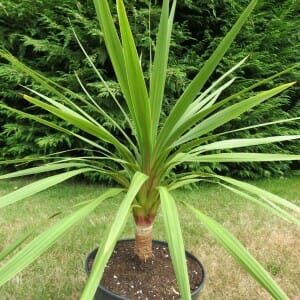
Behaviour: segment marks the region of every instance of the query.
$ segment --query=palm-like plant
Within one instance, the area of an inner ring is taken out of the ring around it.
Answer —
[[[81,299],[92,299],[108,261],[130,213],[132,213],[136,224],[135,253],[141,260],[146,261],[152,254],[152,225],[160,207],[163,213],[169,247],[182,299],[191,299],[183,241],[176,204],[170,192],[182,186],[203,180],[216,183],[248,200],[255,202],[287,221],[299,224],[299,220],[289,211],[299,213],[300,209],[294,204],[271,193],[234,179],[207,172],[185,173],[170,177],[170,171],[182,163],[191,162],[199,163],[298,160],[300,155],[236,152],[222,152],[222,150],[297,139],[300,135],[242,139],[222,140],[228,132],[213,134],[214,130],[247,111],[290,87],[293,83],[284,84],[269,90],[246,96],[248,92],[282,74],[277,74],[224,99],[218,101],[219,96],[235,79],[227,79],[245,60],[238,63],[205,90],[201,91],[258,1],[252,0],[248,6],[211,56],[206,62],[178,100],[164,122],[160,119],[162,108],[169,50],[176,0],[171,5],[168,0],[164,0],[162,10],[154,60],[150,66],[150,83],[146,82],[122,0],[117,0],[117,7],[120,37],[116,29],[107,0],[94,0],[96,11],[110,58],[118,81],[127,105],[126,109],[121,106],[96,68],[75,34],[79,44],[101,81],[105,84],[113,99],[119,107],[133,134],[127,134],[111,116],[98,105],[77,76],[79,82],[87,97],[83,97],[59,85],[26,66],[4,50],[0,52],[1,56],[22,72],[30,76],[50,93],[46,94],[27,88],[31,95],[23,95],[24,99],[65,121],[79,128],[85,134],[78,134],[39,117],[1,104],[2,109],[7,109],[19,115],[73,136],[85,142],[90,149],[91,156],[75,157],[59,153],[44,157],[2,162],[7,164],[20,162],[45,161],[41,166],[15,172],[0,177],[4,179],[40,173],[68,169],[63,172],[37,181],[7,195],[0,197],[0,208],[10,205],[75,176],[88,172],[105,173],[122,187],[110,189],[98,198],[81,203],[79,208],[33,239],[3,265],[0,270],[0,285],[5,283],[30,264],[52,245],[70,228],[78,221],[88,215],[105,200],[124,192],[126,193],[111,227],[102,241]],[[226,229],[205,214],[186,203],[182,202],[206,227],[223,247],[276,299],[287,299],[286,295],[263,268],[250,254]],[[107,119],[118,129],[123,138],[119,140],[82,108],[84,106]],[[6,257],[17,247],[24,243],[26,236],[0,254],[0,260]],[[251,127],[267,126],[275,123],[292,121],[297,118],[256,125]],[[215,150],[219,150],[217,154],[205,154]]]

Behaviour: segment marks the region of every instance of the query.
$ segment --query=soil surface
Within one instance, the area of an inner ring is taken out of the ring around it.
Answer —
[[[180,299],[179,291],[172,265],[169,252],[167,247],[157,243],[153,242],[153,258],[145,263],[140,261],[134,254],[134,241],[120,241],[117,245],[109,262],[105,270],[101,283],[103,287],[112,292],[127,299],[134,300],[169,300]],[[191,289],[193,291],[197,289],[201,283],[203,278],[203,273],[202,269],[194,259],[187,257],[188,270]],[[88,266],[92,266],[92,260]]]

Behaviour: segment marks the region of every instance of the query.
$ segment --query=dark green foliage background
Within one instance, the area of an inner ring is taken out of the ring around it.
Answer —
[[[78,46],[71,30],[70,19],[84,46],[116,95],[120,98],[120,91],[113,74],[98,25],[91,0],[60,0],[0,0],[0,46],[5,48],[31,67],[44,73],[48,77],[77,92],[82,93],[74,75],[75,70],[99,103],[106,109],[126,128],[126,124],[104,87],[98,80]],[[246,56],[250,56],[246,63],[236,74],[238,78],[235,83],[225,94],[231,93],[282,70],[300,61],[300,2],[296,0],[274,1],[261,1],[251,18],[213,76],[215,78]],[[184,88],[193,77],[249,1],[189,0],[181,0],[178,4],[169,65],[166,91],[165,112],[168,112]],[[27,120],[21,119],[3,109],[0,113],[0,160],[31,155],[47,154],[68,149],[85,147],[81,142],[68,136]],[[218,130],[228,130],[268,121],[300,116],[300,88],[298,83],[294,88],[234,121]],[[151,32],[149,33],[148,10],[149,2],[145,0],[135,1],[126,1],[139,50],[144,60],[144,71],[148,70],[150,35],[154,41],[159,17],[160,1],[152,1]],[[0,65],[0,101],[23,110],[32,112],[70,128],[75,129],[40,110],[30,107],[20,95],[25,90],[20,85],[32,86],[39,91],[40,87],[2,61]],[[297,163],[279,162],[280,163],[230,164],[214,165],[209,167],[222,173],[247,178],[287,175],[291,168],[298,168]],[[268,127],[261,130],[246,131],[232,135],[231,137],[269,136],[299,133],[299,123],[287,123]],[[300,142],[290,142],[249,148],[249,151],[291,153],[297,153],[300,146]],[[299,68],[275,81],[260,88],[267,89],[281,82],[300,80]],[[100,118],[103,123],[113,131],[113,126]],[[190,169],[196,166],[183,166]]]

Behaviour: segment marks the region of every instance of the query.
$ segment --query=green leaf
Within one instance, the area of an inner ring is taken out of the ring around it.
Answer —
[[[99,138],[100,139],[109,143],[113,143],[115,139],[105,128],[100,125],[96,125],[85,118],[81,115],[65,106],[60,104],[57,102],[48,98],[52,103],[50,105],[32,97],[24,94],[24,99],[44,109],[70,123],[76,126],[82,130],[90,134]]]
[[[50,122],[34,115],[23,112],[23,111],[12,108],[5,105],[0,104],[0,107],[6,109],[15,113],[19,115],[23,118],[25,118],[36,121],[37,122],[44,125],[59,131],[75,137],[79,139],[92,146],[112,155],[112,153],[105,148],[91,140],[88,139],[82,136],[62,127],[57,125],[57,124]]]
[[[186,157],[183,159],[184,161],[195,162],[251,162],[274,161],[285,161],[300,160],[300,155],[284,154],[257,153],[218,153],[220,154],[203,155],[197,156],[191,155],[190,158]]]
[[[29,67],[25,65],[10,53],[6,51],[0,50],[0,56],[1,56],[12,64],[17,70],[22,72],[31,77],[35,81],[37,82],[46,90],[57,97],[61,101],[71,106],[75,109],[86,115],[88,114],[80,108],[76,103],[67,97],[66,97],[64,93],[68,94],[73,98],[78,99],[85,103],[87,102],[81,95],[70,90],[62,86],[41,74],[35,71]],[[29,90],[29,88],[22,86]]]
[[[214,177],[231,184],[241,189],[257,196],[261,199],[263,200],[267,200],[300,213],[300,207],[272,193],[252,185],[248,183],[237,180],[229,177],[217,175],[215,174],[207,174],[203,173],[203,176],[212,177]]]
[[[292,83],[284,84],[272,89],[265,91],[261,92],[258,94],[240,102],[232,105],[212,115],[194,127],[178,140],[174,143],[174,147],[199,137],[214,130],[224,124],[234,119],[250,109],[278,94],[295,84],[293,81]],[[194,123],[196,122],[215,110],[214,106],[206,110],[200,112],[196,114],[172,134],[171,141],[175,140],[177,138],[184,132],[192,126],[196,124]]]
[[[61,86],[40,74],[31,69],[22,63],[12,55],[9,53],[4,51],[0,51],[0,56],[1,56],[10,62],[19,70],[25,73],[41,84],[44,88],[53,94],[57,96],[61,100],[76,109],[91,121],[96,124],[98,123],[89,115],[77,105],[57,89],[52,86],[58,87],[67,93],[81,100],[82,102],[87,103],[87,101],[83,98],[77,94]],[[25,87],[27,89],[43,98],[51,101],[51,99],[35,91]],[[54,105],[56,104],[56,106],[61,105],[57,102],[52,100]],[[70,114],[73,112],[69,110]],[[106,113],[106,117],[108,116]],[[66,107],[63,108],[66,109]]]
[[[133,149],[134,149],[136,156],[138,156],[138,150],[134,143],[118,123],[111,117],[99,106],[97,106],[97,110],[119,130],[126,139]],[[132,131],[134,132],[134,129],[126,113],[123,109],[114,95],[110,90],[110,89],[105,81],[105,87],[106,85],[109,90],[112,98],[113,98],[125,117]],[[75,72],[75,76],[80,85],[82,89],[90,100],[94,103],[96,103],[95,101],[86,89],[78,76]]]
[[[39,83],[42,87],[54,95],[56,95],[60,100],[70,104],[72,104],[68,98],[62,93],[57,89],[52,86],[55,85],[60,88],[60,86],[59,85],[53,82],[48,78],[37,72],[25,65],[10,53],[6,51],[4,51],[0,49],[0,56],[10,62],[17,70],[22,72],[29,76],[34,80]],[[62,88],[66,91],[69,92],[73,95],[77,95],[75,93],[68,90],[69,89]]]
[[[185,113],[176,125],[176,129],[178,128],[191,118],[193,115],[209,108],[214,104],[222,92],[227,88],[234,82],[236,78],[233,78],[224,84],[208,95],[204,97],[203,95],[206,91],[197,98],[189,107]]]
[[[24,269],[40,256],[47,250],[69,229],[77,222],[83,218],[89,215],[92,211],[96,209],[99,204],[104,200],[108,198],[113,197],[119,194],[123,189],[110,189],[101,196],[90,203],[79,209],[73,213],[64,218],[60,221],[45,231],[28,244],[20,251],[15,255],[4,265],[0,269],[0,287],[4,284],[18,273]]]
[[[85,132],[98,138],[103,141],[105,141],[115,146],[118,151],[123,155],[123,157],[130,161],[134,160],[130,151],[121,143],[108,131],[104,127],[100,125],[96,125],[77,113],[62,105],[58,108],[52,105],[50,105],[32,97],[24,95],[24,99],[46,110],[64,120],[72,124]]]
[[[248,92],[262,85],[267,83],[280,76],[288,72],[289,72],[295,68],[299,67],[300,64],[296,64],[284,70],[258,82],[236,93],[232,94],[224,99],[220,101],[219,101],[210,109],[203,111],[205,112],[200,112],[190,119],[192,120],[186,123],[188,124],[191,123],[191,124],[195,124],[197,120],[200,120],[220,108],[228,104],[231,100],[235,99],[239,99]],[[226,73],[222,76],[205,91],[198,97],[200,98],[204,96],[202,95],[206,95],[207,91],[211,89],[222,77],[226,75]],[[178,128],[182,124],[184,120],[183,116],[182,116],[173,129],[173,130]],[[273,123],[271,122],[263,124],[261,126],[271,125]],[[260,127],[260,125],[254,125],[253,127],[249,126],[248,128],[253,128]],[[239,129],[230,131],[231,132],[235,132],[237,131],[244,130],[244,128]],[[229,132],[225,132],[218,134],[219,135],[223,135],[228,133]],[[294,118],[289,120],[293,121],[291,120],[295,120],[299,118]],[[284,122],[284,120],[280,120],[277,122]],[[231,71],[230,69],[227,73]],[[239,62],[242,63],[243,61]]]
[[[264,123],[258,124],[237,129],[228,131],[226,131],[216,134],[211,135],[197,139],[191,141],[181,146],[176,152],[176,153],[192,151],[194,148],[206,142],[210,141],[219,137],[230,133],[242,131],[246,130],[251,129],[278,124],[300,120],[300,116],[296,118],[285,119]]]
[[[268,83],[273,82],[274,79],[281,76],[282,75],[291,72],[293,69],[298,68],[300,67],[300,63],[297,63],[287,68],[280,72],[276,73],[273,75],[259,81],[253,84],[248,87],[243,89],[240,91],[236,93],[232,94],[221,101],[220,102],[220,106],[222,106],[224,105],[233,99],[237,99],[242,95],[246,94],[247,92],[252,91],[258,87],[264,85],[265,85]]]
[[[105,267],[113,251],[116,244],[117,240],[123,229],[126,223],[128,217],[131,210],[131,206],[137,194],[148,177],[144,173],[137,172],[133,177],[130,186],[126,195],[119,208],[115,218],[111,227],[107,235],[102,240],[98,251],[90,274],[87,283],[81,296],[81,300],[92,300],[102,277]]]
[[[286,299],[290,299],[288,297],[276,283],[265,269],[261,265],[247,250],[235,237],[222,226],[218,223],[198,210],[186,203],[184,203],[195,215],[213,235],[220,245],[222,245],[227,252],[232,255],[247,272],[259,283],[276,299],[280,299],[281,300]]]
[[[217,86],[232,73],[237,69],[246,61],[248,57],[245,57],[245,58],[235,65],[225,73],[221,76],[214,82],[203,92],[201,94],[188,108],[185,113],[176,124],[177,127],[186,121],[186,115],[192,116],[198,110],[203,107],[207,102],[211,98],[215,95],[220,93],[233,83],[236,78],[234,78],[219,87]]]
[[[152,70],[151,74],[150,85],[150,93],[151,111],[153,126],[153,134],[155,138],[158,126],[161,113],[162,106],[162,102],[164,97],[164,93],[166,77],[167,73],[167,66],[169,54],[171,35],[173,24],[174,16],[176,5],[176,1],[177,0],[173,1],[170,16],[169,15],[169,0],[164,0],[162,10],[157,38],[155,56]]]
[[[233,41],[239,32],[257,3],[257,0],[252,0],[248,6],[244,11],[231,29],[227,34],[207,61],[193,80],[189,85],[175,105],[167,119],[163,128],[159,136],[159,145],[161,148],[161,143],[164,143],[170,133],[176,124],[188,107],[198,94],[209,78],[227,51]]]
[[[175,272],[178,285],[180,290],[181,298],[185,300],[191,299],[191,295],[188,274],[185,251],[183,239],[180,224],[178,213],[175,202],[172,196],[165,187],[160,187],[159,189],[161,200],[162,211],[166,230],[167,238],[168,243],[173,265]]]
[[[32,236],[34,231],[31,231],[27,232],[15,240],[15,241],[2,251],[0,253],[0,262],[8,256],[13,252],[25,242]]]
[[[300,160],[300,155],[280,154],[258,153],[223,153],[207,155],[200,155],[183,153],[179,153],[174,155],[171,159],[168,160],[165,166],[165,170],[169,168],[173,168],[177,165],[187,162],[195,163],[197,162],[204,163],[228,162],[226,163],[235,162],[256,162],[279,161],[287,161]]]
[[[71,26],[72,30],[77,42],[88,61],[91,66],[101,81],[120,110],[124,116],[129,125],[131,129],[131,130],[135,131],[134,130],[133,126],[127,114],[120,104],[116,97],[103,77],[96,67],[80,41],[72,25]],[[118,124],[118,123],[113,120],[96,102],[90,95],[85,88],[76,72],[75,71],[75,75],[77,79],[83,90],[88,97],[94,105],[99,111],[99,112],[112,122],[122,133],[126,138],[128,138],[126,134]]]
[[[259,199],[239,190],[225,184],[219,183],[218,184],[234,193],[239,195],[246,199],[251,201],[259,205],[268,210],[272,213],[285,220],[286,221],[291,222],[297,225],[300,225],[300,221],[296,218],[272,202],[266,199],[263,200]]]
[[[167,186],[168,191],[176,190],[177,189],[183,186],[187,185],[201,181],[201,179],[197,178],[188,178],[184,179],[181,179],[174,182]]]
[[[271,125],[284,123],[288,122],[292,122],[300,120],[300,117],[294,117],[296,118],[283,119],[269,122],[253,125],[236,129],[228,131],[225,131],[218,134],[214,135],[214,137],[217,137],[231,133],[247,130],[262,127],[269,126]]]
[[[84,163],[59,163],[61,164],[57,164],[45,165],[37,167],[29,168],[24,170],[18,171],[3,175],[0,176],[0,180],[6,179],[13,178],[30,175],[59,170],[67,168],[80,167],[88,167],[90,166]]]
[[[145,160],[149,161],[149,154],[151,153],[152,145],[152,128],[150,104],[148,93],[138,54],[132,34],[126,12],[123,1],[121,0],[117,0],[117,8],[122,40],[123,52],[126,70],[129,89],[136,123],[137,130],[137,134],[141,151]]]
[[[74,107],[73,110],[53,99],[37,91],[27,87],[24,87],[26,90],[32,93],[46,101],[59,109],[67,111],[67,112],[75,117],[81,116],[97,126],[101,126],[95,119],[79,106],[72,101],[70,99],[68,104]],[[85,104],[88,105],[88,102],[84,101]],[[76,109],[79,113],[75,112]]]
[[[291,140],[298,139],[300,138],[300,135],[292,135],[288,136],[281,136],[269,137],[261,138],[239,139],[234,139],[219,141],[209,144],[197,147],[192,150],[191,153],[199,153],[207,151],[218,150],[231,149],[256,145],[259,145],[271,143]]]
[[[109,5],[107,0],[93,0],[97,15],[98,19],[109,55],[114,68],[114,70],[123,93],[128,106],[131,113],[132,117],[134,117],[129,90],[126,71],[124,58],[122,46],[118,36],[110,10]]]
[[[36,181],[25,186],[15,191],[1,197],[0,198],[0,209],[6,206],[34,195],[49,188],[53,186],[69,179],[80,174],[91,171],[95,170],[91,168],[84,168],[79,170],[69,171],[61,174],[55,175]]]

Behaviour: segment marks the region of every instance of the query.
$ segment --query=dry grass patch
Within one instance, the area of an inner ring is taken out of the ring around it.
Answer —
[[[299,299],[300,291],[299,287],[300,277],[299,259],[300,255],[300,230],[295,226],[284,222],[251,203],[245,201],[227,191],[214,187],[205,185],[196,190],[174,193],[177,199],[183,198],[189,201],[206,213],[215,218],[239,238],[250,251],[263,265],[293,300]],[[1,288],[0,300],[17,300],[22,299],[35,300],[78,299],[84,285],[86,278],[83,268],[85,255],[97,245],[111,222],[118,206],[118,199],[106,202],[94,213],[70,231],[53,247],[27,269]],[[180,207],[181,216],[187,249],[191,250],[203,262],[207,272],[207,278],[201,299],[219,300],[262,299],[271,299],[265,291],[220,247],[198,221],[190,216],[184,208]],[[46,192],[42,193],[15,206],[8,207],[0,211],[0,250],[13,241],[17,234],[24,232],[29,228],[43,221],[58,210],[67,208],[85,199],[91,199],[101,194],[103,188],[95,185],[85,185],[74,182],[61,185]],[[257,182],[258,185],[300,204],[300,177],[283,180],[266,180]],[[26,182],[18,180],[7,182],[0,182],[0,194],[5,194],[16,186],[21,186]],[[164,232],[162,219],[159,214],[155,227],[155,239],[164,239]],[[133,237],[133,224],[128,224],[124,233],[124,237]],[[38,231],[43,230],[43,225]]]
[[[247,248],[262,264],[272,275],[280,285],[287,293],[291,299],[299,299],[299,289],[300,275],[299,271],[300,243],[300,230],[292,226],[287,225],[281,222],[271,227],[266,227],[257,229],[257,221],[248,222],[247,227],[233,230]],[[203,262],[207,270],[208,276],[202,299],[272,299],[245,271],[241,269],[235,261],[222,249],[208,237],[204,239],[199,240],[199,246],[192,247],[194,252]],[[235,226],[226,226],[229,228]],[[210,242],[206,243],[207,239]]]

